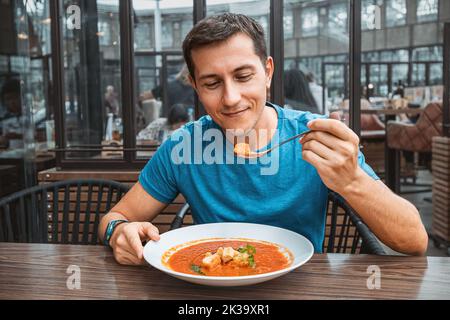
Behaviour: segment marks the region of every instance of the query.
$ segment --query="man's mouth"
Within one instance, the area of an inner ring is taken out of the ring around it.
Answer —
[[[232,118],[241,116],[244,112],[248,110],[250,108],[244,108],[246,109],[237,110],[239,111],[229,112],[224,112],[222,113],[224,116]]]

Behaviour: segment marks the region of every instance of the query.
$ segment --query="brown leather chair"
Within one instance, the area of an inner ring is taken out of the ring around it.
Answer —
[[[442,135],[442,129],[443,113],[442,104],[438,103],[431,103],[427,105],[415,124],[395,121],[389,121],[387,127],[387,143],[388,147],[397,151],[407,151],[417,153],[421,156],[425,156],[425,167],[431,170],[431,166],[430,157],[432,149],[432,137]],[[402,177],[412,177],[414,185],[419,186],[416,182],[417,172],[417,168],[414,163],[405,163],[402,173]],[[431,190],[425,188],[424,190],[410,191],[414,193],[419,192],[427,192]],[[397,163],[396,167],[400,170],[401,164]],[[396,161],[400,161],[399,155],[396,155]],[[424,184],[420,185],[430,188],[430,185]],[[396,184],[398,189],[400,185],[398,180]]]
[[[388,147],[393,149],[416,152],[431,152],[432,148],[432,137],[442,135],[442,129],[443,113],[442,104],[436,103],[431,103],[427,105],[415,124],[394,121],[388,123],[387,130]]]

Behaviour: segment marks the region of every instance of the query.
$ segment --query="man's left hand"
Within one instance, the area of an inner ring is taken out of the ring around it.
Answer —
[[[312,131],[299,140],[302,145],[302,156],[304,160],[308,162],[316,168],[322,180],[327,187],[332,190],[342,194],[354,182],[364,173],[358,164],[359,142],[359,137],[349,128],[343,123],[336,119],[314,119],[307,124]],[[331,117],[336,118],[336,116]]]

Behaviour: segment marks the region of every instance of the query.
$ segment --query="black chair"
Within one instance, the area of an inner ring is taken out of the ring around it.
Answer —
[[[78,244],[98,244],[98,228],[101,216],[109,211],[122,197],[128,191],[128,187],[115,181],[95,179],[85,179],[81,180],[66,180],[48,184],[40,185],[21,191],[0,199],[0,242],[16,242]]]
[[[386,253],[377,239],[355,212],[345,201],[341,196],[334,192],[330,191],[328,196],[327,219],[323,249],[323,253],[333,253],[366,254],[385,255]],[[173,219],[170,230],[182,227],[184,218],[190,211],[189,203],[186,203]]]

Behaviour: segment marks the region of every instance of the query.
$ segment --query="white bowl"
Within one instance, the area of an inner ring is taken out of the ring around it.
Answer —
[[[202,224],[185,227],[167,232],[162,234],[158,242],[151,241],[146,244],[144,248],[144,257],[147,262],[154,267],[174,277],[190,282],[198,284],[214,286],[241,286],[259,283],[273,279],[283,275],[297,268],[305,263],[312,257],[314,250],[312,243],[304,236],[288,230],[276,227],[258,224],[242,223],[214,223],[210,224]],[[165,252],[175,246],[184,244],[187,242],[200,240],[210,238],[243,238],[270,242],[286,248],[293,254],[293,261],[291,265],[284,269],[268,273],[246,276],[240,276],[224,277],[194,275],[177,272],[170,269],[162,263],[162,257]]]

